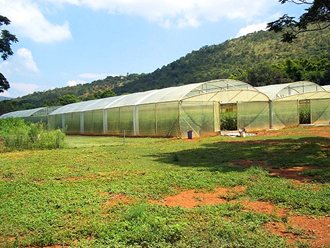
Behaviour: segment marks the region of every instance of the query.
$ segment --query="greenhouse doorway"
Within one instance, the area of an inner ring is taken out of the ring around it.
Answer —
[[[237,104],[235,103],[230,103],[226,104],[220,104],[220,130],[237,130]]]
[[[299,105],[299,124],[311,124],[311,105],[310,100],[306,99],[304,100],[299,100],[298,107]]]

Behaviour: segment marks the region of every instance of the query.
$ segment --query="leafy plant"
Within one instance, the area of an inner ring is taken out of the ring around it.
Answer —
[[[28,123],[21,119],[15,118],[10,118],[6,119],[0,119],[0,138],[3,140],[4,150],[12,150],[35,149],[52,149],[61,148],[64,146],[64,142],[65,134],[60,131],[61,130],[48,131],[42,123]]]

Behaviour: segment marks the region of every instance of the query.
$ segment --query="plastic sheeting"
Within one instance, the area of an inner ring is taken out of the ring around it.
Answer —
[[[215,132],[215,124],[214,119],[215,121],[214,115],[219,113],[215,113],[214,104],[218,104],[213,102],[182,102],[180,105],[180,122],[181,136],[185,137],[190,129],[195,136],[205,136],[211,134]]]
[[[325,91],[325,89],[318,85],[312,82],[306,81],[299,81],[297,82],[290,83],[284,84],[280,84],[257,87],[257,89],[261,92],[265,94],[272,100],[289,97],[292,96],[298,96],[302,94],[309,93],[317,92],[321,92]]]
[[[269,129],[270,118],[268,117],[270,116],[269,111],[269,102],[246,102],[244,103],[238,103],[237,106],[237,122],[238,128],[244,128],[249,131],[258,130],[262,130]]]
[[[65,126],[64,128],[67,133],[72,134],[78,134],[80,131],[80,114],[78,113],[68,113],[64,115],[65,122]]]
[[[200,83],[143,92],[66,105],[52,112],[49,117],[50,127],[55,128],[61,127],[68,133],[76,133],[98,135],[104,134],[113,135],[141,136],[186,137],[188,131],[192,130],[194,137],[208,135],[219,131],[226,121],[230,128],[244,128],[248,130],[259,130],[297,125],[303,116],[303,105],[299,103],[312,99],[307,106],[313,123],[329,123],[328,109],[330,94],[321,87],[311,82],[299,82],[255,88],[243,82],[227,79],[225,80],[216,80]],[[225,109],[234,105],[232,111]]]
[[[272,128],[278,129],[280,128],[294,126],[299,124],[299,116],[298,107],[299,105],[297,100],[293,100],[295,101],[276,101],[272,103]]]
[[[330,124],[330,99],[313,99],[310,101],[311,107],[311,122],[314,124]]]
[[[156,120],[157,118],[156,135],[158,136],[169,137],[173,137],[180,136],[179,131],[179,103],[177,102],[169,102],[167,103],[160,103],[156,105]]]

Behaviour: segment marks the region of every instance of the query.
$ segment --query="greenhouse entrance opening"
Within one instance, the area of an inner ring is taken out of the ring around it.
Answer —
[[[311,105],[310,100],[306,99],[304,100],[299,100],[299,124],[311,124]]]
[[[237,104],[235,103],[229,103],[227,104],[220,104],[220,129],[223,130],[237,130]]]

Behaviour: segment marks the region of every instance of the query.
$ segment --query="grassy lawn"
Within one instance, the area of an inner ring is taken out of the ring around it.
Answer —
[[[67,137],[67,148],[60,150],[40,150],[0,153],[0,247],[38,247],[56,245],[79,247],[125,247],[130,246],[147,247],[285,247],[289,245],[286,239],[270,233],[263,228],[265,223],[278,221],[284,224],[288,222],[287,216],[279,216],[245,209],[240,200],[259,201],[267,202],[286,209],[290,215],[325,216],[330,215],[330,179],[329,138],[320,137],[306,129],[297,128],[289,131],[284,130],[275,135],[243,138],[213,137],[193,141],[173,139],[145,138],[130,138],[102,137],[89,137],[73,136]],[[198,192],[211,192],[219,187],[230,188],[244,185],[245,191],[230,196],[230,201],[214,205],[202,205],[194,208],[172,207],[153,203],[160,202],[165,198],[192,189]],[[268,170],[289,167],[310,166],[299,175],[306,176],[310,182],[304,183],[283,177],[271,176]],[[299,241],[294,244],[301,247],[309,246],[308,242]],[[329,127],[324,127],[324,133],[330,132]]]

